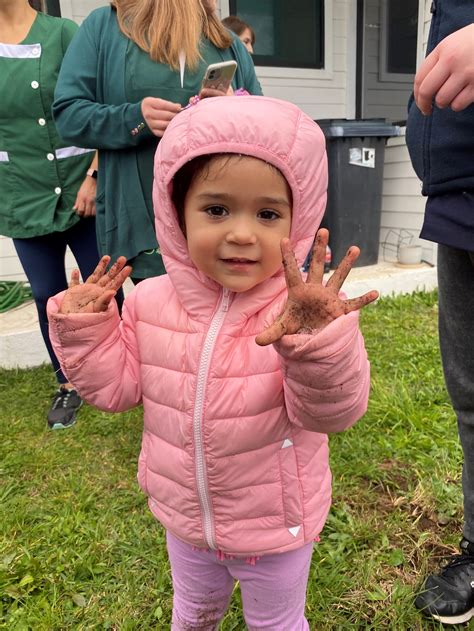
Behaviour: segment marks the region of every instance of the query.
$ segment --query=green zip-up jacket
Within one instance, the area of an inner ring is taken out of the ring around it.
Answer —
[[[138,78],[126,76],[127,62],[131,57],[131,48],[137,48],[119,29],[115,12],[110,6],[94,10],[80,27],[65,56],[56,88],[53,115],[60,134],[70,142],[83,147],[96,147],[99,151],[99,170],[96,206],[96,221],[100,254],[110,254],[113,260],[120,254],[131,260],[141,253],[158,248],[155,233],[151,186],[143,186],[140,171],[142,153],[148,153],[150,174],[153,169],[153,152],[149,151],[150,143],[158,140],[144,122],[141,111],[141,102],[145,95],[162,98],[186,105],[190,96],[198,93],[201,80],[207,65],[219,59],[226,60],[234,59],[239,63],[233,88],[244,88],[253,94],[262,94],[251,58],[242,43],[236,37],[230,49],[219,50],[208,41],[202,43],[203,60],[195,74],[186,70],[182,88],[179,71],[174,71],[164,64],[154,64],[153,80],[142,86],[143,97],[134,102],[129,102],[128,95],[133,92]],[[146,82],[146,73],[142,72],[140,82]],[[212,60],[205,59],[210,51]]]
[[[94,151],[73,146],[59,137],[52,118],[51,109],[55,85],[65,52],[78,27],[74,22],[38,13],[25,39],[17,44],[0,43],[0,234],[14,238],[31,238],[67,230],[80,220],[73,207],[78,191],[94,156]]]

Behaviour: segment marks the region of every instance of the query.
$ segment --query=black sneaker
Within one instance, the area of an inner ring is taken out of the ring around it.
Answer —
[[[50,411],[47,416],[48,426],[52,429],[64,429],[70,427],[75,424],[77,410],[82,406],[82,400],[76,390],[66,388],[61,386],[54,396]]]
[[[416,597],[415,606],[424,613],[445,624],[460,624],[469,621],[474,615],[474,544],[463,538],[460,545],[461,554],[454,556],[450,562],[442,568],[438,575],[429,575],[423,587],[423,591]]]

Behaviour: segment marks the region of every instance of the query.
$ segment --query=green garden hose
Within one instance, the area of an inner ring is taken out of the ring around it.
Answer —
[[[26,282],[18,281],[19,282],[11,281],[0,281],[0,313],[3,313],[18,306],[27,301],[32,299],[32,294],[30,286]]]

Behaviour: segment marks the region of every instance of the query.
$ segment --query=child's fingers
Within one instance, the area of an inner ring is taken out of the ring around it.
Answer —
[[[106,255],[100,259],[98,264],[92,274],[87,278],[86,283],[97,283],[103,276],[110,261],[110,256]]]
[[[255,340],[257,344],[261,346],[265,346],[273,343],[279,340],[286,333],[287,327],[285,320],[282,315],[277,318],[274,323],[267,328],[263,332],[256,336]]]
[[[72,270],[69,284],[69,288],[76,286],[80,284],[80,274],[79,270],[76,268]]]
[[[380,296],[377,290],[373,290],[361,296],[356,298],[344,301],[344,309],[346,314],[353,311],[359,310],[365,306],[375,301]]]
[[[126,279],[130,274],[132,270],[132,266],[126,266],[108,283],[107,288],[116,291],[122,286]]]
[[[111,287],[111,281],[113,281],[122,270],[126,264],[127,260],[125,256],[120,256],[110,268],[106,274],[105,274],[99,279],[97,284],[102,287],[107,288]]]
[[[281,239],[281,250],[286,281],[288,289],[303,284],[300,271],[299,271],[295,256],[289,239]]]
[[[324,272],[324,266],[326,254],[326,248],[328,244],[329,234],[327,228],[318,230],[312,252],[312,258],[307,279],[307,283],[318,284],[322,284]]]
[[[356,246],[351,246],[343,259],[328,281],[326,286],[339,292],[353,265],[360,254],[360,249]]]

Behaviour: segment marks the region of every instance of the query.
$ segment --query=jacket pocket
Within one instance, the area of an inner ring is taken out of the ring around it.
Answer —
[[[291,439],[287,438],[283,442],[278,454],[279,458],[280,475],[281,481],[285,526],[289,528],[302,525],[303,519],[301,490],[298,473],[295,450]]]
[[[1,200],[0,207],[0,215],[8,217],[12,214],[12,191],[13,189],[11,181],[11,165],[8,152],[4,151],[0,151],[0,196]]]
[[[138,470],[137,477],[138,483],[142,491],[149,497],[147,482],[147,461],[150,438],[148,432],[145,431],[143,432],[141,449],[138,461]]]

